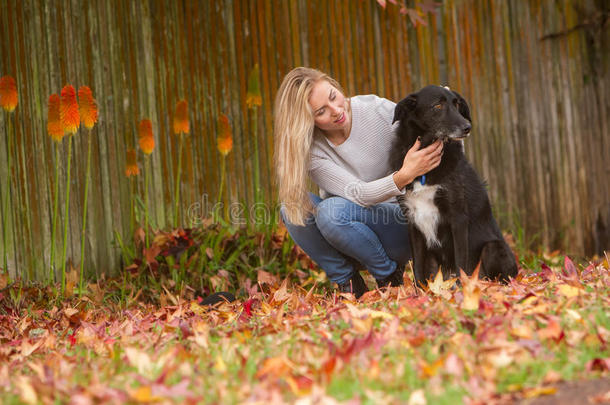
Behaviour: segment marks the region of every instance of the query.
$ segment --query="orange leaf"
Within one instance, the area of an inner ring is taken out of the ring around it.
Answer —
[[[256,378],[261,379],[267,377],[280,377],[285,375],[292,369],[287,359],[283,357],[274,357],[265,359],[262,365],[256,373]]]
[[[61,123],[65,133],[74,134],[76,133],[80,125],[79,108],[76,97],[76,92],[73,86],[67,85],[61,90],[60,117]]]
[[[533,398],[538,397],[544,395],[551,395],[556,393],[557,389],[557,388],[552,386],[549,386],[545,387],[539,387],[529,388],[524,390],[523,394],[525,398]]]
[[[232,150],[233,144],[232,134],[230,125],[228,117],[225,114],[221,113],[219,119],[219,134],[217,140],[218,149],[221,154],[225,156]]]
[[[98,120],[98,112],[96,100],[93,98],[91,89],[87,86],[81,86],[78,91],[79,101],[79,112],[81,121],[86,128],[90,130],[92,129],[94,125]]]
[[[553,339],[557,340],[561,337],[562,331],[560,324],[554,319],[550,319],[546,327],[542,329],[538,330],[538,337],[542,340],[549,339]]]
[[[127,160],[126,166],[125,173],[127,177],[135,176],[139,174],[139,168],[137,164],[136,151],[133,149],[128,149],[126,155],[126,162]]]
[[[49,134],[54,141],[59,142],[63,139],[64,131],[61,123],[60,114],[60,99],[57,94],[53,94],[49,97],[48,108],[48,116],[47,129]]]
[[[139,145],[143,153],[148,155],[152,153],[154,149],[155,143],[153,134],[152,129],[152,122],[148,119],[142,119],[139,124]]]
[[[18,103],[18,95],[16,87],[15,79],[9,75],[0,78],[0,106],[6,111],[10,113],[15,109]]]
[[[478,287],[479,279],[480,261],[476,268],[471,277],[468,277],[460,268],[460,277],[463,287],[463,292],[464,298],[460,307],[465,310],[477,310],[479,307],[480,292],[480,288]]]
[[[174,130],[174,134],[178,134],[182,133],[186,134],[190,133],[189,132],[188,105],[186,100],[182,100],[177,103],[174,118],[173,126]]]

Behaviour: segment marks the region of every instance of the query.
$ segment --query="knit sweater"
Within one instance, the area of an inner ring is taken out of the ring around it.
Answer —
[[[366,207],[382,202],[395,202],[395,196],[404,194],[404,190],[399,190],[395,184],[389,162],[390,152],[395,131],[398,124],[392,125],[395,103],[373,95],[351,97],[352,123],[350,135],[341,145],[335,145],[321,134],[316,135],[313,142],[309,167],[310,178],[320,187],[321,198],[331,195],[339,196]]]

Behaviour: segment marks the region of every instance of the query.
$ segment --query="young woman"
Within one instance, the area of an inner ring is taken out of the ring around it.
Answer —
[[[417,177],[435,168],[440,163],[443,144],[439,141],[421,150],[418,141],[406,154],[402,168],[394,173],[389,168],[389,155],[395,128],[393,121],[395,103],[373,95],[355,96],[347,99],[339,83],[327,75],[315,69],[300,67],[294,69],[286,75],[277,93],[274,112],[275,160],[282,218],[292,238],[326,273],[330,280],[338,284],[340,291],[351,292],[358,298],[368,290],[358,270],[363,265],[375,278],[379,287],[402,285],[404,266],[410,258],[408,228],[395,197],[405,192],[403,188]],[[320,188],[320,196],[307,192],[309,178]]]

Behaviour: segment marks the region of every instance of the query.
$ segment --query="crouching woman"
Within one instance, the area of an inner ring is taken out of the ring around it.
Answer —
[[[401,169],[395,172],[389,169],[389,156],[395,129],[393,119],[395,103],[371,94],[347,98],[340,84],[324,73],[314,69],[300,67],[294,69],[285,76],[276,96],[274,111],[275,164],[282,218],[292,238],[343,292],[351,292],[358,298],[368,290],[358,268],[365,267],[376,279],[378,287],[402,285],[404,266],[411,257],[407,223],[394,197],[404,193],[404,187],[417,177],[435,168],[440,162],[443,144],[439,141],[419,151],[419,141],[407,152]],[[307,192],[309,179],[319,187],[320,195]]]

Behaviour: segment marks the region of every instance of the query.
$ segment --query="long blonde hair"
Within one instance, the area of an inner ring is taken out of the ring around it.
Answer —
[[[345,95],[344,91],[337,81],[322,72],[315,69],[303,67],[297,67],[288,73],[284,78],[276,96],[274,111],[275,154],[274,158],[279,192],[279,200],[284,206],[287,219],[290,223],[303,226],[307,215],[313,212],[313,206],[307,193],[308,165],[310,158],[310,152],[315,132],[319,131],[314,124],[314,115],[308,101],[314,86],[319,80],[326,80]]]

